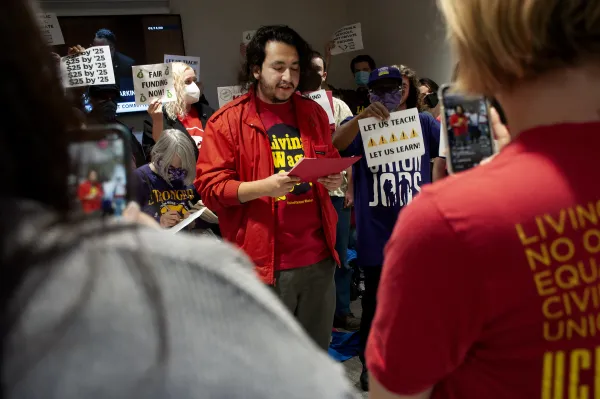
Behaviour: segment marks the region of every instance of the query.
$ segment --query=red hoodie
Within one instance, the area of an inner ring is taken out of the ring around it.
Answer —
[[[264,179],[274,174],[274,167],[269,137],[257,112],[254,90],[223,107],[210,118],[205,129],[203,143],[198,160],[195,186],[206,206],[218,214],[221,232],[226,239],[243,249],[251,258],[255,264],[258,275],[265,284],[274,284],[275,231],[276,221],[275,200],[269,197],[263,197],[247,203],[241,204],[238,198],[238,188],[241,183]],[[326,113],[316,102],[294,93],[292,99],[296,113],[305,157],[309,158],[330,157],[339,158],[339,154],[332,144],[329,123]],[[316,184],[316,200],[318,201],[327,245],[335,260],[339,265],[339,259],[335,250],[337,215],[329,197],[327,189],[320,184]]]

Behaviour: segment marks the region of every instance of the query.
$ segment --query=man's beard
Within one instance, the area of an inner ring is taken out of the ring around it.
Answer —
[[[273,86],[269,85],[261,79],[259,81],[259,88],[261,92],[270,102],[275,104],[280,103],[284,103],[288,101],[293,94],[293,90],[287,98],[280,98],[276,96],[276,92],[277,86]],[[293,84],[289,83],[294,89]]]

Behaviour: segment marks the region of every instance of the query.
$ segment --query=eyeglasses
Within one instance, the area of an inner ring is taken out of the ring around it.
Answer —
[[[385,94],[395,94],[399,92],[402,92],[402,87],[398,85],[382,85],[369,89],[369,93],[374,95],[381,96]]]

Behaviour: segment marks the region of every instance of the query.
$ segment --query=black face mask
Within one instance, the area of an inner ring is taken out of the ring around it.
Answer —
[[[438,105],[439,101],[437,93],[428,93],[424,98],[424,103],[431,109],[435,108]]]
[[[100,122],[113,122],[116,120],[117,102],[109,100],[97,105],[93,108],[92,113]]]

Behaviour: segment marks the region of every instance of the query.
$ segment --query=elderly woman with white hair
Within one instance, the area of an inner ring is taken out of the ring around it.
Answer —
[[[137,169],[135,173],[138,178],[137,200],[143,212],[155,218],[163,228],[170,228],[189,216],[199,197],[192,184],[195,177],[195,170],[196,160],[194,144],[185,133],[175,129],[170,129],[164,131],[151,152],[151,162]]]

